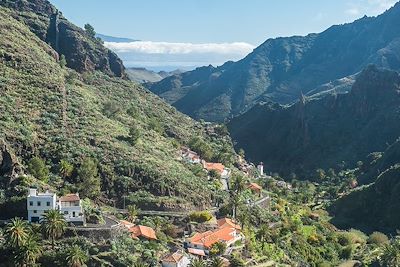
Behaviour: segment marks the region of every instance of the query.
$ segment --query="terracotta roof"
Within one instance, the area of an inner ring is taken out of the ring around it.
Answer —
[[[200,249],[188,248],[188,252],[191,254],[197,255],[200,256],[206,256],[205,253],[205,251]]]
[[[180,253],[178,252],[179,251],[175,252],[165,257],[162,261],[165,262],[174,263],[178,263],[184,256],[184,255]]]
[[[237,224],[233,222],[233,220],[229,218],[221,218],[223,219],[219,219],[217,222],[219,228],[229,227],[234,228],[237,230],[241,230],[241,229],[240,225]]]
[[[204,168],[208,170],[209,171],[214,170],[221,174],[222,174],[223,170],[224,172],[225,166],[221,163],[210,163],[204,162]]]
[[[132,233],[132,237],[134,238],[143,237],[147,239],[154,240],[158,239],[157,238],[155,232],[152,228],[145,226],[140,225],[132,227],[128,230]]]
[[[250,183],[248,186],[249,189],[254,190],[258,190],[258,191],[262,190],[262,187],[259,185],[255,183]]]
[[[235,238],[234,234],[236,231],[234,228],[226,227],[217,230],[213,232],[212,231],[208,231],[204,233],[197,233],[192,237],[188,239],[189,242],[193,244],[201,245],[207,248],[209,248],[214,244],[220,241],[228,243],[233,241]]]
[[[64,202],[69,202],[80,201],[80,198],[78,194],[68,194],[66,195],[65,195],[59,198],[59,201]]]

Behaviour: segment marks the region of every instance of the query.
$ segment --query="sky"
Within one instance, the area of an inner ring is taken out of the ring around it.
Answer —
[[[69,20],[81,27],[86,23],[90,23],[98,33],[119,37],[131,38],[142,42],[120,44],[112,43],[105,44],[119,54],[127,66],[146,67],[153,69],[173,69],[178,67],[189,68],[208,64],[219,65],[228,60],[239,60],[269,38],[281,37],[319,32],[323,31],[332,25],[351,22],[365,15],[376,16],[392,6],[397,0],[213,0],[81,0],[50,0]]]

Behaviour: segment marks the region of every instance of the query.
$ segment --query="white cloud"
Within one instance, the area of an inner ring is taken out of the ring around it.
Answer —
[[[229,43],[206,43],[202,44],[184,43],[155,42],[148,41],[136,41],[138,42],[122,43],[116,43],[106,42],[105,46],[113,50],[118,53],[129,52],[133,52],[149,54],[179,54],[202,53],[232,54],[246,55],[254,49],[254,46],[250,44],[241,42]]]
[[[347,9],[346,12],[347,14],[352,15],[358,15],[360,14],[360,10],[358,8],[354,7]]]
[[[205,43],[201,44],[187,43],[154,42],[148,41],[138,41],[136,42],[122,43],[106,42],[105,46],[114,51],[122,58],[126,66],[144,67],[153,68],[156,66],[167,68],[172,67],[197,67],[211,64],[214,65],[220,65],[231,60],[236,61],[241,59],[251,52],[256,47],[250,44],[242,42],[226,43]]]

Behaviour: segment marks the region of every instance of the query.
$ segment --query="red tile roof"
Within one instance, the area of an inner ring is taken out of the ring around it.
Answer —
[[[250,183],[248,186],[249,189],[257,191],[261,191],[262,189],[263,188],[259,185],[255,183]]]
[[[214,170],[218,172],[220,175],[224,171],[225,167],[222,163],[210,163],[204,162],[204,168],[208,170],[209,171]]]
[[[240,224],[239,226],[237,223],[233,222],[233,220],[229,218],[222,218],[217,221],[218,227],[221,228],[227,227],[234,228],[237,230],[241,230]]]
[[[140,225],[132,227],[128,230],[132,233],[132,237],[135,238],[143,237],[147,239],[154,240],[158,239],[157,238],[155,232],[152,228],[145,226]]]
[[[187,240],[192,244],[201,245],[207,248],[211,248],[212,245],[220,241],[228,243],[232,242],[235,238],[235,234],[236,230],[233,228],[228,227],[224,227],[212,232],[213,231],[208,231],[204,233],[197,233],[192,237]]]
[[[71,202],[80,201],[80,198],[78,194],[68,194],[66,195],[61,197],[58,199],[62,202]]]
[[[201,256],[206,256],[205,253],[205,251],[200,249],[188,248],[188,252],[191,254]]]

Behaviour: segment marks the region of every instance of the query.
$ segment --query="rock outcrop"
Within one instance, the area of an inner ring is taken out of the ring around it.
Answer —
[[[2,0],[0,5],[15,11],[15,14],[11,14],[15,18],[25,23],[30,29],[34,33],[42,40],[49,44],[58,54],[59,56],[64,55],[67,62],[67,66],[79,72],[98,70],[103,72],[111,76],[126,78],[125,70],[122,60],[114,53],[102,45],[102,42],[94,37],[88,35],[85,31],[71,23],[52,5],[46,0],[33,0],[29,1],[23,0]]]

